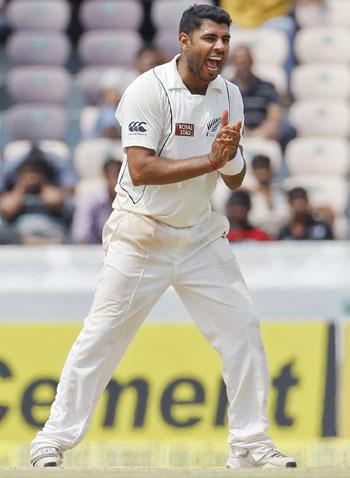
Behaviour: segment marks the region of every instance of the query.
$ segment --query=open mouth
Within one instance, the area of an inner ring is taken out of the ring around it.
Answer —
[[[222,60],[217,58],[208,58],[207,60],[206,58],[205,64],[208,70],[213,73],[217,73],[219,72],[221,68]]]

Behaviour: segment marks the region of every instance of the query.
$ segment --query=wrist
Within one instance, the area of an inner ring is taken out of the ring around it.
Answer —
[[[212,171],[214,171],[218,170],[218,166],[216,162],[212,160],[210,153],[209,155],[208,153],[207,157]]]
[[[240,148],[238,148],[236,155],[236,156],[229,161],[219,170],[222,174],[231,176],[239,174],[243,169],[245,164],[245,162]]]

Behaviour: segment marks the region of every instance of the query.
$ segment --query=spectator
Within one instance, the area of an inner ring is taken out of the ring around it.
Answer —
[[[100,101],[97,107],[97,115],[94,127],[90,137],[97,138],[101,138],[99,137],[115,140],[121,138],[121,129],[115,117],[115,112],[121,97],[120,92],[116,88],[106,87],[100,92]]]
[[[17,173],[17,180],[13,188],[0,197],[0,213],[3,218],[25,244],[55,244],[68,242],[68,226],[71,212],[70,205],[67,205],[65,195],[59,187],[52,185],[55,174],[54,170],[48,161],[42,156],[31,155],[19,165]]]
[[[32,159],[43,158],[48,161],[53,170],[52,184],[62,189],[62,191],[69,195],[73,194],[77,178],[71,161],[57,156],[55,154],[43,152],[36,144],[32,144],[32,146],[27,153],[11,160],[3,162],[2,172],[0,179],[0,193],[11,190],[17,182],[17,176],[20,165],[27,159]]]
[[[266,232],[259,228],[258,228],[251,224],[248,218],[251,207],[251,201],[249,193],[245,189],[232,192],[226,205],[226,215],[230,224],[230,228],[226,238],[230,241],[241,241],[246,240],[267,241],[271,239]]]
[[[274,179],[274,174],[269,157],[264,155],[258,155],[253,158],[251,163],[253,175],[257,185],[250,190],[251,200],[252,206],[249,217],[254,224],[264,230],[272,237],[277,237],[280,229],[287,219],[289,215],[289,209],[285,193]]]
[[[240,45],[233,50],[232,61],[235,71],[235,75],[232,80],[239,88],[243,99],[245,115],[245,136],[260,137],[279,141],[284,148],[288,141],[295,136],[295,131],[288,122],[287,117],[283,118],[283,112],[279,102],[279,98],[276,90],[272,83],[267,82],[254,75],[252,70],[253,66],[253,58],[249,47],[245,45]]]
[[[139,74],[141,74],[149,70],[154,67],[164,63],[169,60],[164,53],[158,48],[149,44],[145,44],[139,51],[136,58],[135,67]]]
[[[325,221],[316,217],[310,207],[307,192],[303,187],[295,187],[288,192],[289,203],[291,210],[291,218],[288,224],[287,224],[280,230],[279,237],[280,240],[292,239],[293,240],[311,240],[334,239],[332,230],[329,224]]]
[[[85,198],[78,202],[73,219],[72,230],[72,235],[74,242],[81,244],[101,244],[103,227],[112,210],[112,204],[115,197],[115,190],[122,162],[109,157],[103,165],[103,174],[106,182],[105,186],[96,196],[89,200]]]

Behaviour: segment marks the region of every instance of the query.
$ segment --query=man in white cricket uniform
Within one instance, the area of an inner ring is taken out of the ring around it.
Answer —
[[[32,442],[32,464],[39,467],[60,465],[63,452],[77,445],[86,432],[97,402],[134,335],[149,312],[169,286],[173,286],[201,331],[221,356],[229,404],[229,467],[296,467],[295,461],[279,452],[266,434],[267,428],[266,403],[269,377],[260,332],[259,321],[237,263],[225,236],[229,228],[226,217],[211,212],[210,200],[220,173],[230,189],[239,188],[245,173],[245,165],[239,144],[243,120],[243,104],[238,88],[218,75],[228,54],[230,17],[218,7],[195,5],[184,12],[180,24],[180,40],[181,53],[170,62],[142,74],[126,90],[116,114],[122,126],[122,140],[126,157],[120,176],[113,212],[105,226],[103,241],[105,257],[92,307],[81,332],[68,355],[48,421]]]

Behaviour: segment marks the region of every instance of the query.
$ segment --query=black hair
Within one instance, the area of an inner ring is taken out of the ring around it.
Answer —
[[[41,150],[37,143],[33,142],[30,149],[27,153],[23,161],[19,165],[16,172],[20,172],[24,169],[27,168],[38,171],[44,174],[49,182],[52,183],[55,181],[56,171],[53,165],[49,161],[45,152]]]
[[[288,197],[289,201],[290,201],[297,198],[302,198],[306,200],[308,200],[308,196],[307,192],[305,188],[298,186],[300,187],[295,187],[288,191]]]
[[[41,173],[47,178],[48,182],[53,183],[55,176],[55,171],[54,169],[45,157],[44,153],[39,150],[35,150],[35,153],[32,149],[28,155],[18,167],[17,172],[19,173],[26,169],[30,169]]]
[[[239,190],[232,192],[227,202],[227,207],[238,205],[242,205],[245,206],[250,209],[251,207],[251,200],[249,192],[244,190]]]
[[[265,155],[260,154],[253,157],[251,164],[253,169],[259,168],[263,167],[262,168],[270,169],[271,165],[271,162],[269,157]]]
[[[183,12],[180,22],[179,27],[179,33],[185,33],[189,35],[195,30],[201,27],[204,20],[208,19],[213,21],[219,24],[226,24],[229,28],[231,24],[231,19],[229,14],[224,10],[218,7],[204,4],[195,4]]]

